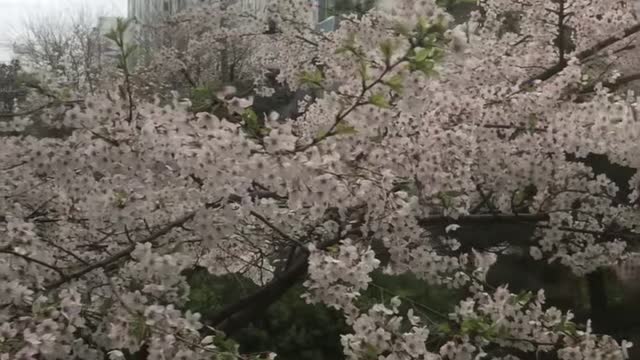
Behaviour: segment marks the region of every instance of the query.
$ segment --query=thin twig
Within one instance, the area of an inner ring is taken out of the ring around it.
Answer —
[[[251,215],[259,220],[267,226],[273,230],[279,235],[286,240],[295,244],[303,250],[303,251],[308,253],[309,251],[305,245],[299,241],[291,237],[274,225],[268,220],[264,217],[254,211],[250,211]]]

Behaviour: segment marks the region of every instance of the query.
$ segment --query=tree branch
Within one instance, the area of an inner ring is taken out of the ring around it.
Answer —
[[[283,238],[288,241],[296,245],[305,252],[308,253],[309,251],[305,245],[299,241],[293,238],[285,233],[273,224],[263,216],[259,214],[254,211],[250,211],[251,215],[259,220],[268,227],[270,228]]]
[[[640,30],[640,23],[638,23],[624,30],[621,36],[620,35],[612,36],[597,43],[593,46],[578,53],[574,56],[579,60],[583,60],[614,44],[619,41],[629,37],[639,32]],[[558,74],[568,66],[568,63],[559,62],[559,63],[549,68],[543,72],[530,78],[522,83],[524,85],[533,84],[535,80],[545,81]]]
[[[11,250],[9,246],[6,246],[0,249],[0,253],[2,253],[10,255],[21,258],[26,261],[34,263],[42,266],[52,270],[59,274],[62,278],[66,277],[65,273],[59,268],[53,265],[47,263],[43,261],[29,256],[24,254],[21,254]]]
[[[418,224],[425,227],[437,225],[450,224],[485,224],[498,223],[502,224],[547,222],[550,218],[548,213],[537,213],[533,214],[484,214],[460,216],[459,218],[455,219],[451,217],[435,215],[418,219]]]
[[[71,106],[80,103],[84,102],[84,100],[75,100],[71,101],[66,101],[62,102],[58,101],[52,101],[36,108],[28,110],[22,112],[12,113],[0,113],[0,118],[11,118],[28,116],[42,111],[49,108],[59,105]]]
[[[269,283],[252,294],[234,303],[229,305],[210,318],[205,320],[208,325],[223,331],[228,335],[232,334],[236,331],[244,327],[251,322],[256,315],[261,313],[274,303],[301,279],[307,275],[309,252],[295,259],[287,269],[276,277]],[[338,243],[341,238],[335,237],[319,244],[316,248],[323,250]]]
[[[637,80],[640,80],[640,72],[629,74],[630,75],[623,76],[612,82],[602,82],[602,86],[607,88],[613,91],[620,87]],[[594,92],[596,87],[598,83],[594,83],[580,90],[580,94],[585,94],[589,93]]]
[[[109,257],[103,260],[96,262],[77,271],[63,277],[59,280],[46,285],[45,284],[45,289],[50,290],[58,287],[68,282],[79,278],[96,269],[108,266],[122,259],[130,256],[131,252],[133,252],[137,244],[141,243],[152,242],[169,233],[173,229],[180,226],[189,221],[195,216],[194,211],[166,225],[142,240],[133,244]]]

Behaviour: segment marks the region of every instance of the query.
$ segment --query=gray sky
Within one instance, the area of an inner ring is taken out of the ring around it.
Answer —
[[[86,9],[97,15],[116,16],[122,16],[126,15],[126,8],[127,0],[0,0],[0,62],[8,61],[11,56],[11,42],[13,38],[19,34],[24,19],[35,16],[37,17],[48,16],[58,17],[73,13],[79,9]]]

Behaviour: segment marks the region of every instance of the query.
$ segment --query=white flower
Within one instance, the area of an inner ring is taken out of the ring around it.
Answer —
[[[231,113],[240,114],[242,114],[244,111],[246,109],[253,105],[253,97],[251,96],[248,98],[239,98],[235,97],[228,101],[228,108]]]
[[[457,224],[451,224],[447,226],[446,225],[445,232],[448,233],[458,230],[461,226]]]
[[[280,118],[280,114],[279,113],[275,111],[271,111],[268,116],[268,120],[273,122],[278,120]]]
[[[210,336],[207,336],[201,340],[201,344],[204,345],[208,345],[212,343],[213,343],[214,339],[215,339],[214,336],[208,335]]]
[[[392,308],[396,309],[401,305],[401,301],[399,297],[397,295],[390,300],[390,305],[391,303]]]
[[[626,340],[622,340],[621,347],[621,349],[623,353],[623,358],[626,359],[630,359],[628,351],[628,349],[632,347],[633,345],[633,343]]]
[[[191,108],[192,104],[191,100],[190,100],[187,98],[182,98],[178,103],[182,108],[187,109]]]
[[[231,96],[235,95],[237,91],[235,87],[231,86],[225,86],[221,91],[216,92],[216,97],[221,100],[224,100]]]
[[[540,248],[533,246],[531,247],[529,252],[533,259],[538,260],[542,259],[543,258],[543,254]]]
[[[109,360],[122,360],[125,358],[123,352],[119,350],[112,350],[108,352],[109,358]]]

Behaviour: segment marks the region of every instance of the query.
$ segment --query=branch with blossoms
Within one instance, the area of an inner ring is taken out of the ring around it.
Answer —
[[[598,42],[589,48],[581,51],[571,56],[579,61],[583,61],[593,56],[611,46],[623,40],[630,38],[640,32],[640,22],[623,30],[621,35],[615,35]],[[521,82],[517,91],[511,93],[506,97],[508,98],[521,93],[540,83],[550,79],[559,74],[570,65],[568,61],[559,61],[558,63],[531,77]],[[487,105],[490,106],[504,103],[506,99],[499,99],[487,102]],[[633,81],[631,77],[629,81]]]
[[[459,226],[472,226],[482,224],[510,224],[533,223],[537,227],[573,233],[590,235],[598,237],[610,236],[636,242],[640,239],[640,235],[626,231],[600,231],[562,226],[554,226],[544,225],[551,219],[548,213],[538,213],[536,214],[484,214],[466,215],[455,218],[438,215],[424,217],[417,219],[417,223],[425,229],[429,229],[435,226],[445,226],[449,224],[455,224]],[[60,269],[37,259],[14,252],[9,245],[2,249],[2,252],[19,257],[54,270],[61,275],[61,279],[45,285],[46,289],[51,290],[59,287],[69,282],[80,278],[95,270],[106,268],[128,257],[135,248],[138,243],[154,242],[175,228],[182,226],[194,218],[195,213],[190,213],[164,226],[138,242],[134,242],[126,248],[100,261],[85,266],[70,274],[65,273]],[[296,283],[291,279],[302,279],[305,275],[306,258],[302,257],[290,266],[283,275],[255,295],[230,307],[236,311],[244,310],[243,306],[252,306],[253,302],[251,299],[263,298],[264,294],[269,293],[276,294],[271,297],[274,301],[278,299],[281,293],[273,292],[275,288],[285,291]],[[277,233],[281,237],[294,245],[304,252],[307,252],[306,245],[292,238],[274,225],[262,215],[252,211],[251,214]],[[241,198],[239,195],[233,195],[227,200],[229,204],[240,202]],[[340,240],[336,238],[329,242],[320,246],[321,250],[336,244]],[[223,311],[215,318],[226,318],[228,311]],[[210,203],[210,207],[218,207],[220,203]],[[268,198],[273,196],[270,191],[263,198]],[[214,324],[222,320],[211,320]],[[357,220],[362,223],[362,218]]]
[[[583,50],[573,56],[580,61],[582,61],[594,55],[610,46],[630,37],[640,32],[640,22],[623,30],[621,35],[612,36],[595,44],[590,48]],[[569,65],[566,63],[560,63],[523,82],[523,84],[534,84],[537,80],[542,81],[547,80],[556,75],[566,68]]]
[[[585,87],[580,90],[580,94],[586,94],[594,92],[598,86],[605,87],[611,91],[615,91],[618,89],[635,81],[640,80],[640,73],[634,73],[630,74],[624,75],[614,80],[616,81],[603,82],[599,84],[593,84]]]
[[[135,250],[137,243],[133,243],[128,247],[100,261],[91,264],[69,274],[61,273],[60,279],[45,285],[44,288],[47,290],[53,290],[71,281],[76,280],[97,269],[103,269],[130,256],[131,253]],[[161,237],[169,233],[171,230],[184,224],[193,218],[194,214],[192,213],[184,216],[168,224],[140,241],[139,243],[152,243]]]
[[[336,130],[345,119],[356,109],[361,106],[370,105],[371,101],[365,101],[365,97],[369,91],[377,85],[383,83],[385,76],[395,68],[409,60],[408,55],[402,57],[392,64],[386,64],[384,69],[377,79],[367,84],[366,79],[363,78],[362,83],[362,87],[360,93],[353,101],[352,105],[337,114],[333,123],[325,133],[313,139],[310,143],[296,147],[292,152],[303,152],[328,138],[339,134]]]
[[[3,170],[0,187],[11,204],[0,203],[3,230],[11,240],[1,255],[5,263],[0,283],[9,330],[25,341],[9,356],[51,356],[51,349],[84,347],[76,352],[107,348],[114,357],[129,353],[187,359],[211,356],[197,352],[222,337],[220,329],[232,335],[249,324],[298,283],[306,287],[305,301],[340,309],[353,332],[342,337],[345,354],[351,359],[439,358],[443,360],[555,350],[564,358],[578,352],[621,358],[625,345],[576,332],[564,313],[557,328],[544,322],[558,314],[544,308],[540,297],[510,294],[504,286],[487,292],[487,273],[498,257],[515,247],[529,247],[532,259],[559,259],[577,275],[614,263],[625,256],[624,245],[636,240],[634,207],[614,202],[618,189],[611,180],[566,157],[566,153],[602,152],[634,167],[635,125],[617,102],[608,108],[600,97],[581,105],[556,95],[559,88],[578,79],[578,66],[568,68],[570,74],[538,87],[541,93],[521,93],[513,107],[487,109],[487,100],[513,90],[509,80],[526,77],[533,61],[517,52],[537,53],[554,48],[535,30],[530,41],[512,45],[520,36],[478,33],[491,46],[463,43],[447,30],[447,16],[430,1],[405,0],[388,4],[393,9],[355,18],[314,46],[295,36],[298,29],[283,27],[283,34],[273,34],[267,47],[278,55],[263,60],[281,70],[284,82],[321,86],[325,96],[307,100],[305,115],[294,123],[269,115],[263,123],[248,111],[236,119],[222,119],[206,113],[194,114],[176,99],[173,107],[136,100],[136,126],[130,122],[131,99],[96,100],[93,106],[75,110],[64,121],[75,125],[71,135],[63,139],[12,139],[2,154]],[[428,340],[438,330],[423,325],[412,312],[400,317],[399,304],[366,306],[358,302],[381,265],[389,276],[408,273],[430,285],[469,290],[470,299],[464,300],[441,333],[445,346],[437,350]],[[214,275],[233,274],[252,279],[258,291],[202,319],[186,310],[190,294],[186,272],[198,265]],[[478,229],[507,227],[522,231],[509,236],[483,236]],[[501,122],[517,122],[519,134],[504,137]],[[228,107],[241,114],[249,101],[226,99]],[[88,346],[74,337],[81,331],[93,342]],[[328,84],[335,75],[339,88],[333,92]],[[505,2],[485,1],[483,5],[510,6]],[[513,52],[508,61],[501,61],[506,48]],[[482,69],[474,55],[487,56]],[[605,108],[606,114],[587,112]]]
[[[69,108],[82,104],[85,100],[68,100],[66,101],[56,100],[45,104],[32,109],[22,111],[13,113],[0,113],[0,118],[7,119],[12,119],[16,118],[25,117],[37,114],[44,111],[55,107],[62,106]]]

